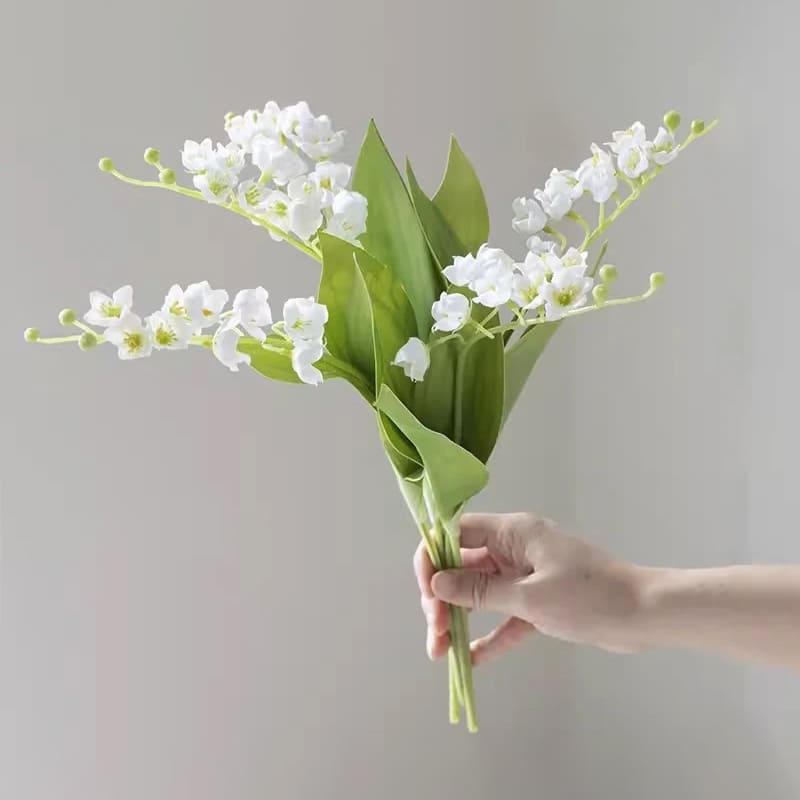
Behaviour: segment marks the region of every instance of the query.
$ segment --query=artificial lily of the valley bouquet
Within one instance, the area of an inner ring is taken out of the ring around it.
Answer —
[[[61,324],[79,329],[74,335],[44,339],[34,327],[25,332],[26,340],[47,343],[75,342],[85,351],[107,342],[126,360],[195,346],[206,348],[232,372],[245,365],[274,380],[314,385],[338,377],[352,384],[375,414],[378,432],[404,497],[437,569],[459,567],[458,522],[466,502],[486,485],[489,475],[486,465],[505,422],[545,345],[566,318],[649,298],[663,282],[662,274],[652,274],[642,295],[616,298],[610,294],[617,269],[604,261],[606,231],[688,144],[712,128],[695,119],[684,139],[678,142],[679,114],[668,112],[652,141],[641,122],[614,133],[604,148],[595,144],[576,170],[552,170],[543,187],[513,201],[513,229],[524,237],[526,247],[521,260],[489,244],[489,216],[479,180],[456,140],[452,139],[444,178],[432,198],[421,189],[409,163],[402,178],[374,124],[370,123],[354,168],[336,160],[345,140],[326,115],[315,116],[304,101],[284,108],[271,101],[262,109],[225,117],[226,144],[186,140],[180,157],[194,188],[181,185],[155,149],[146,149],[143,159],[156,170],[155,180],[139,180],[120,173],[110,158],[100,160],[100,169],[129,184],[162,189],[211,203],[242,217],[321,264],[318,296],[287,299],[276,321],[265,287],[239,290],[234,297],[203,282],[169,288],[161,308],[142,318],[133,309],[133,287],[125,285],[112,293],[90,292],[90,308],[81,318],[69,308],[60,313]],[[469,730],[477,730],[467,619],[464,609],[450,608],[450,719],[457,723],[463,710]]]

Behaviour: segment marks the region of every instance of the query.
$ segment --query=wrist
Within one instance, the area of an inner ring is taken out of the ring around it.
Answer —
[[[633,627],[640,649],[648,649],[654,647],[675,644],[670,638],[670,615],[676,604],[676,598],[681,594],[681,577],[684,571],[679,569],[642,567],[634,566],[637,603],[637,611]]]

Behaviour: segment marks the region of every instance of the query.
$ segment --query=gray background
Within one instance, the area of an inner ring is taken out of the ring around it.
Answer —
[[[682,157],[615,229],[609,255],[624,271],[623,289],[638,289],[654,269],[669,273],[668,289],[649,305],[574,320],[552,342],[493,459],[491,485],[474,507],[485,509],[538,508],[625,557],[653,564],[700,565],[748,561],[798,561],[798,380],[797,129],[796,3],[647,2],[371,2],[77,2],[13,3],[5,24],[2,224],[2,683],[0,687],[0,797],[16,800],[155,800],[492,797],[583,798],[796,798],[800,793],[800,686],[795,676],[675,651],[624,658],[539,640],[478,675],[482,734],[473,738],[447,724],[445,670],[427,663],[410,558],[416,540],[365,408],[346,384],[316,390],[265,383],[254,374],[231,375],[201,351],[121,364],[110,349],[89,353],[24,346],[20,331],[31,323],[56,332],[55,313],[65,304],[83,309],[88,289],[135,283],[140,308],[154,307],[170,283],[206,278],[230,290],[263,282],[277,300],[314,290],[315,266],[236,217],[172,195],[129,188],[96,171],[96,159],[108,152],[125,171],[147,175],[139,153],[155,144],[176,167],[182,139],[219,135],[224,111],[304,98],[351,132],[351,154],[372,114],[398,157],[409,153],[429,188],[437,181],[450,130],[457,132],[484,180],[498,245],[520,247],[509,227],[509,200],[543,180],[552,165],[577,165],[590,142],[639,117],[652,126],[667,107],[723,119],[719,131]]]

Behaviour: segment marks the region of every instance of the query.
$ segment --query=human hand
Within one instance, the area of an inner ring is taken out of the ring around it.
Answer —
[[[414,565],[422,597],[421,602],[428,624],[427,649],[430,659],[446,656],[449,644],[447,603],[474,609],[483,608],[508,614],[508,618],[487,635],[471,642],[473,664],[482,663],[511,649],[534,631],[565,641],[590,644],[615,652],[632,652],[640,649],[635,623],[640,606],[640,569],[634,566],[615,560],[602,551],[563,532],[556,523],[529,513],[510,514],[466,514],[461,518],[460,533],[463,569],[435,572],[423,543],[415,553]]]

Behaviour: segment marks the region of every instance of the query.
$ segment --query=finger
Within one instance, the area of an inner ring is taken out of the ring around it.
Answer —
[[[435,573],[431,584],[435,596],[446,602],[466,608],[485,608],[506,613],[512,616],[518,614],[521,601],[521,593],[518,585],[515,581],[485,572],[466,570],[447,570]]]
[[[471,548],[487,547],[497,532],[505,515],[485,513],[469,513],[462,516],[460,522],[460,540],[462,548]]]
[[[461,549],[462,567],[465,569],[487,571],[485,572],[495,573],[499,572],[497,564],[494,559],[485,548],[479,548],[475,549]]]
[[[421,541],[415,552],[413,560],[414,568],[420,591],[423,597],[432,598],[433,594],[431,587],[431,579],[434,572],[433,566],[426,548],[424,542]]]
[[[486,663],[511,650],[531,634],[535,632],[534,626],[518,617],[510,617],[495,628],[488,634],[473,641],[470,646],[472,655],[472,664],[477,665]]]
[[[440,635],[447,632],[449,625],[449,617],[447,607],[441,600],[432,597],[428,598],[423,597],[421,600],[422,609],[427,621],[428,627],[435,635]]]
[[[448,650],[450,646],[450,638],[448,632],[437,636],[429,630],[426,644],[426,648],[429,659],[433,661],[438,660],[447,655]]]

